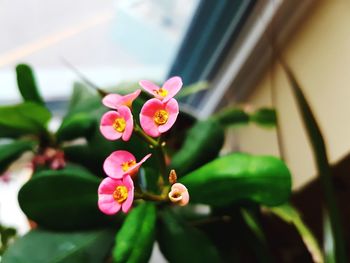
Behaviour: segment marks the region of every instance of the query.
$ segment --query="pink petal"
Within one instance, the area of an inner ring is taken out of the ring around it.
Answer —
[[[114,123],[115,119],[120,117],[120,114],[118,112],[114,111],[109,111],[107,112],[102,116],[100,124],[104,126],[111,125]]]
[[[134,92],[129,94],[124,95],[124,96],[117,94],[110,94],[104,97],[102,101],[104,105],[110,108],[115,109],[119,109],[120,106],[126,106],[131,107],[132,103],[139,95],[141,91],[142,90],[138,89]]]
[[[153,154],[149,154],[145,156],[141,161],[137,163],[126,172],[130,173],[132,175],[136,173],[141,165]]]
[[[135,92],[128,94],[124,96],[123,95],[122,101],[126,103],[127,104],[123,104],[126,105],[131,104],[139,95],[141,93],[141,89],[137,89]]]
[[[171,99],[166,103],[165,109],[168,113],[169,115],[167,122],[164,124],[159,126],[158,129],[160,133],[163,133],[167,131],[172,127],[176,120],[179,113],[179,106],[176,100],[175,99]]]
[[[168,92],[167,96],[163,99],[163,102],[166,102],[175,96],[179,91],[182,87],[183,83],[181,78],[177,76],[176,76],[169,79],[164,83],[163,88],[167,90]]]
[[[159,88],[160,87],[156,85],[150,81],[146,80],[141,80],[140,82],[139,80],[139,85],[144,88],[144,90],[151,94],[151,95],[155,95],[155,92],[153,91],[157,91]]]
[[[123,117],[126,122],[126,126],[122,136],[122,138],[124,141],[128,141],[130,138],[132,134],[133,128],[133,118],[132,114],[130,110],[127,106],[120,106],[118,110],[118,111],[122,117]]]
[[[164,108],[163,103],[159,100],[155,98],[148,100],[143,106],[140,113],[140,123],[142,128],[145,132],[148,135],[154,137],[158,137],[160,134],[158,130],[158,127],[154,121],[154,114],[155,114],[157,110],[162,109]]]
[[[114,191],[117,186],[122,184],[122,181],[120,180],[116,180],[108,177],[104,179],[103,179],[99,186],[98,190],[98,194],[113,194]]]
[[[134,189],[134,184],[132,179],[130,175],[125,175],[127,176],[124,176],[122,183],[128,190],[129,191]]]
[[[179,203],[180,206],[184,206],[188,204],[189,202],[189,195],[188,191],[182,193],[182,198]]]
[[[103,115],[101,119],[100,126],[100,131],[101,133],[106,139],[111,140],[115,140],[119,139],[122,135],[122,133],[116,131],[112,126],[116,118],[120,117],[120,114],[117,112],[113,111],[109,111]]]
[[[120,210],[121,206],[122,205],[115,201],[112,195],[102,195],[100,194],[98,198],[98,206],[100,210],[104,213],[108,215],[111,215],[116,213]]]
[[[176,183],[172,185],[171,190],[169,193],[169,197],[171,201],[181,206],[184,206],[188,204],[189,200],[189,194],[187,189],[183,184],[179,183]],[[171,196],[175,193],[178,193],[182,196],[175,198]]]
[[[123,133],[122,138],[124,141],[128,141],[130,138],[132,134],[133,130],[133,121],[134,120],[130,119],[126,121],[126,127]]]
[[[123,178],[123,184],[128,190],[128,195],[127,199],[123,202],[122,207],[122,211],[125,213],[127,213],[131,207],[133,202],[134,196],[134,185],[132,180],[130,176],[128,175]]]
[[[128,191],[128,196],[126,200],[123,202],[122,207],[122,211],[125,213],[127,213],[130,209],[132,205],[134,198],[134,190],[133,190],[129,192]]]
[[[106,158],[106,159],[103,165],[104,170],[107,175],[112,178],[119,179],[123,178],[123,176],[127,173],[122,170],[122,164],[133,160],[135,161],[135,157],[130,153],[128,151],[120,150],[114,152]]]
[[[121,95],[117,94],[108,94],[102,99],[102,103],[107,107],[114,109],[117,109],[119,105],[119,101],[122,97]]]
[[[111,126],[100,126],[100,131],[103,136],[108,140],[117,140],[121,138],[123,134],[118,132]]]
[[[172,185],[171,190],[173,190],[181,192],[181,193],[189,191],[187,189],[183,184],[179,183],[176,183]]]

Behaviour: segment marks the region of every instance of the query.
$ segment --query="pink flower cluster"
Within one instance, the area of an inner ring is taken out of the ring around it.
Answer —
[[[146,155],[141,161],[137,162],[134,156],[129,151],[119,150],[112,153],[105,161],[103,166],[104,170],[108,177],[103,180],[100,185],[98,191],[98,206],[102,212],[109,215],[117,213],[121,209],[125,214],[131,208],[134,197],[134,184],[132,179],[138,171],[140,167],[152,154]],[[182,81],[180,77],[172,77],[164,83],[161,88],[149,81],[143,80],[139,82],[140,86],[155,97],[143,104],[139,117],[141,126],[145,134],[152,137],[157,137],[171,128],[176,121],[179,111],[179,107],[177,101],[173,98],[182,87]],[[116,140],[121,139],[126,142],[131,138],[134,128],[134,124],[132,112],[132,103],[140,94],[141,90],[139,89],[134,92],[123,96],[118,94],[110,94],[104,97],[102,101],[104,105],[112,109],[102,116],[100,124],[100,130],[103,136],[109,140]]]

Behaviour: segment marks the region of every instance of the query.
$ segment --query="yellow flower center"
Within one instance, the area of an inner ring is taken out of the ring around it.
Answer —
[[[127,199],[128,195],[128,191],[126,187],[124,186],[117,186],[113,193],[113,196],[114,200],[118,202],[118,203],[122,203],[123,202]]]
[[[166,89],[162,88],[161,88],[157,90],[155,90],[155,92],[156,94],[163,97],[163,98],[167,96],[168,92]]]
[[[169,117],[169,115],[167,111],[163,110],[159,110],[155,113],[154,117],[154,121],[157,125],[161,125],[166,123]]]
[[[136,164],[136,161],[134,160],[130,160],[130,161],[122,163],[122,170],[125,172],[130,169],[130,168]]]
[[[113,128],[118,132],[124,132],[126,126],[126,122],[124,118],[116,118],[113,124]]]

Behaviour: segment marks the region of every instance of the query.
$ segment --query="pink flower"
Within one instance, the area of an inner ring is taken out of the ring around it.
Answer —
[[[139,168],[151,155],[151,154],[146,155],[141,161],[137,163],[135,157],[130,152],[122,150],[119,150],[114,152],[106,158],[106,159],[103,166],[105,173],[110,177],[116,179],[120,179],[127,175],[131,175],[132,176],[137,173]]]
[[[139,95],[141,91],[142,90],[138,89],[134,92],[123,96],[118,94],[109,94],[104,97],[102,101],[102,102],[105,106],[110,108],[113,109],[119,109],[120,106],[127,106],[130,108],[132,107],[132,103]]]
[[[125,141],[128,141],[130,139],[133,129],[133,117],[130,110],[127,106],[121,106],[118,108],[118,112],[114,111],[109,111],[102,116],[100,126],[100,130],[102,134],[106,139],[111,140],[116,140],[121,138]]]
[[[189,200],[189,194],[187,189],[183,184],[179,183],[176,183],[172,185],[171,190],[168,195],[171,202],[175,203],[181,206],[184,206],[188,204]]]
[[[138,83],[149,93],[152,94],[156,98],[161,100],[164,102],[166,102],[175,96],[181,88],[183,84],[181,78],[177,76],[176,76],[169,79],[164,83],[162,87],[160,87],[151,82],[147,80],[142,80]]]
[[[121,208],[124,213],[127,213],[131,207],[134,197],[134,185],[131,177],[128,175],[121,179],[116,180],[108,177],[103,180],[100,185],[98,189],[98,206],[101,211],[107,215],[111,215],[117,213]]]
[[[140,113],[140,123],[142,127],[146,134],[153,137],[158,137],[162,133],[166,132],[172,127],[176,120],[179,112],[179,107],[177,102],[175,99],[171,99],[166,103],[154,98],[147,101],[143,106]]]

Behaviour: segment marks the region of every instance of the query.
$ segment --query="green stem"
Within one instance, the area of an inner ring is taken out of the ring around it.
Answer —
[[[159,202],[163,202],[168,201],[168,196],[163,194],[162,195],[158,195],[145,192],[135,192],[135,199],[141,199],[146,200]]]
[[[159,143],[155,140],[149,136],[144,133],[142,129],[137,125],[139,124],[135,124],[134,128],[134,132],[142,139],[147,143],[153,147],[157,148],[159,145]]]
[[[163,185],[160,187],[162,188],[164,184],[166,181],[167,183],[168,175],[166,167],[166,159],[165,161],[166,156],[163,143],[161,143],[157,145],[159,146],[157,147],[156,148],[156,152],[160,161],[160,168],[162,179],[162,181]]]
[[[166,159],[166,154],[164,149],[165,143],[160,143],[160,141],[157,141],[152,138],[143,132],[143,130],[136,124],[134,127],[134,131],[138,136],[155,149],[158,158],[160,162],[160,170],[161,174],[159,178],[158,182],[160,189],[163,189],[165,182],[167,182],[167,178],[168,176],[166,166],[166,162],[165,157]]]

